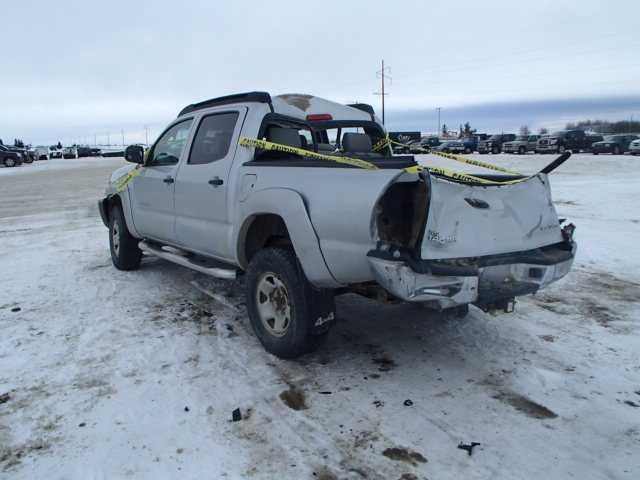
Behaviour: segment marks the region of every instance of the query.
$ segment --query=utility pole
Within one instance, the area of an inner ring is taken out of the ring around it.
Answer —
[[[441,130],[440,132],[441,126],[441,107],[437,107],[436,109],[438,117],[438,126],[437,135],[440,136],[441,134]]]
[[[97,146],[97,134],[94,134],[94,146]]]
[[[110,133],[107,133],[107,146],[110,146]]]
[[[121,129],[122,140],[122,144],[123,148],[125,144],[124,137],[124,133],[123,129]]]
[[[381,95],[382,113],[382,120],[383,126],[385,123],[385,96],[390,94],[385,92],[385,78],[388,78],[392,83],[392,77],[387,72],[391,70],[387,66],[385,69],[384,60],[382,60],[382,69],[376,72],[378,78],[381,78],[381,92],[374,92],[375,95]]]
[[[148,148],[149,144],[148,135],[149,131],[149,127],[146,125],[144,126],[145,130],[145,144]]]

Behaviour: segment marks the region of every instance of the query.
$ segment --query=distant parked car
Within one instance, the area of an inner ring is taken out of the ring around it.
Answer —
[[[409,142],[409,152],[416,154],[425,153],[425,149],[427,151],[436,148],[440,144],[440,140],[436,137],[425,137],[418,140]]]
[[[20,153],[10,150],[6,145],[0,145],[0,162],[7,167],[13,167],[21,165],[23,163],[22,156]]]
[[[463,148],[463,152],[467,154],[468,154],[472,153],[478,149],[479,138],[476,136],[472,136],[474,137],[468,137],[460,139],[461,144],[462,142]]]
[[[20,147],[8,145],[4,146],[8,150],[19,154],[21,158],[22,163],[32,163],[33,159],[29,152],[29,150],[25,147]]]
[[[604,137],[604,140],[596,142],[591,145],[591,150],[594,155],[597,155],[601,153],[609,153],[618,155],[630,151],[630,144],[639,137],[636,135],[620,134],[618,135],[608,135]]]
[[[640,155],[640,139],[639,139],[631,142],[630,147],[630,153],[633,155]]]
[[[574,153],[590,150],[592,144],[602,139],[602,137],[597,135],[588,135],[582,130],[562,130],[540,138],[537,143],[536,148],[536,153],[562,153],[566,151],[570,151]]]
[[[78,149],[74,146],[70,146],[72,147],[67,147],[63,149],[63,158],[67,159],[74,158],[78,158]]]
[[[37,159],[38,160],[49,160],[50,156],[50,147],[46,146],[38,146],[34,148]]]
[[[479,142],[478,147],[478,152],[482,154],[492,153],[495,154],[502,152],[502,147],[504,143],[514,141],[517,135],[513,134],[496,134],[485,140]]]
[[[102,156],[102,150],[96,147],[91,147],[86,145],[84,146],[78,146],[77,149],[78,153],[78,157]]]
[[[463,153],[465,149],[463,142],[460,140],[447,140],[443,142],[434,150],[446,153]]]
[[[31,146],[25,148],[26,157],[25,160],[26,163],[32,163],[38,159],[36,152]]]
[[[505,153],[513,153],[524,154],[528,152],[534,152],[536,149],[537,142],[539,138],[539,135],[518,135],[514,141],[504,143],[501,150]]]
[[[57,158],[63,158],[63,150],[54,145],[54,146],[49,147],[49,157],[50,159]]]

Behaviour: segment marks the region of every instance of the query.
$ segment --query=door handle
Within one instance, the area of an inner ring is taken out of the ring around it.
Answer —
[[[212,179],[208,181],[209,184],[215,187],[223,185],[224,181],[220,178],[216,176]]]
[[[174,178],[170,176],[168,176],[163,179],[164,184],[165,183],[170,184],[174,183]]]

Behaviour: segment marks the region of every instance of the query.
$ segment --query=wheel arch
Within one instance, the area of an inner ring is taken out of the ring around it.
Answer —
[[[128,195],[123,195],[124,192],[109,195],[99,201],[99,210],[104,224],[108,227],[110,219],[110,212],[113,207],[117,206],[121,208],[124,214],[126,225],[131,235],[137,238],[141,238],[137,231],[133,222],[132,214],[130,209]]]
[[[291,245],[309,281],[316,287],[331,288],[342,286],[332,275],[327,266],[319,244],[318,238],[309,216],[302,196],[293,190],[276,188],[263,190],[254,193],[241,204],[241,220],[236,242],[236,255],[241,268],[246,269],[252,256],[260,249],[272,245]]]

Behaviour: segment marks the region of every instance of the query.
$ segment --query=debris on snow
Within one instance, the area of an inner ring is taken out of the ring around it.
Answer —
[[[465,450],[467,451],[469,456],[473,455],[472,454],[473,448],[480,445],[480,443],[478,442],[472,442],[469,444],[465,444],[462,442],[460,442],[457,448],[460,449]]]

